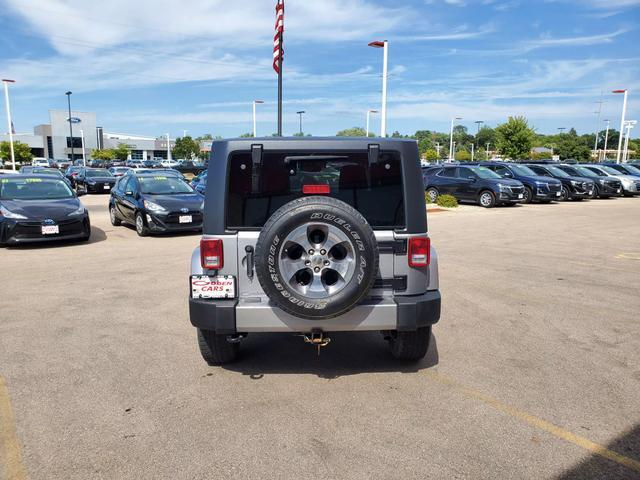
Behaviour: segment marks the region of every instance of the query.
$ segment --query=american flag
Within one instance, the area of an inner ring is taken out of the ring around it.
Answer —
[[[280,61],[284,54],[284,50],[281,42],[284,32],[284,0],[278,0],[276,6],[276,13],[275,34],[274,38],[273,61],[273,68],[279,75],[281,66]]]

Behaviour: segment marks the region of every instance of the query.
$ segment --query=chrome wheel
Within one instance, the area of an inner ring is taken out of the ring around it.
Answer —
[[[562,186],[561,193],[561,198],[564,202],[565,201],[569,199],[569,193],[566,187]]]
[[[431,203],[436,203],[438,195],[438,193],[436,189],[431,188],[427,190],[427,195]]]
[[[136,230],[139,235],[141,235],[144,233],[145,229],[144,225],[144,221],[141,215],[139,213],[136,217]]]
[[[293,290],[310,299],[319,299],[334,295],[343,289],[352,280],[355,270],[355,253],[354,246],[348,235],[338,228],[326,224],[308,223],[292,230],[284,240],[278,258],[279,269],[282,277]]]
[[[115,210],[112,206],[109,211],[110,211],[110,218],[112,225],[115,225],[116,221],[117,223],[116,213],[115,215]]]
[[[492,194],[488,192],[484,192],[480,197],[480,202],[481,206],[486,207],[490,207],[493,203],[493,198]]]

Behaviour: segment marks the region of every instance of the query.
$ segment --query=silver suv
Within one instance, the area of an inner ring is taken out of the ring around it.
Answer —
[[[424,192],[416,141],[389,139],[343,138],[273,138],[214,141],[209,162],[203,233],[200,246],[194,250],[191,263],[189,312],[191,323],[197,328],[199,348],[208,364],[222,364],[237,359],[241,341],[248,333],[289,332],[301,335],[304,340],[317,347],[328,345],[331,331],[381,331],[396,359],[421,360],[428,351],[432,325],[439,321],[441,297],[439,291],[437,257],[428,237]]]

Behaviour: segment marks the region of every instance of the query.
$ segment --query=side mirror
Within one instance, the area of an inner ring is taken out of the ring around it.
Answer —
[[[475,183],[476,182],[476,178],[471,176],[467,177],[468,179],[468,180],[472,181],[471,182],[471,183]]]
[[[513,174],[510,172],[505,172],[504,177],[507,178],[513,178]]]
[[[133,196],[133,192],[131,191],[126,191],[125,194],[127,196]]]

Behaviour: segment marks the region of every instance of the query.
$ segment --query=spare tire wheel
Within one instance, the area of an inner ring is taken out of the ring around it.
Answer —
[[[359,303],[369,292],[377,275],[379,258],[377,244],[373,230],[361,214],[346,203],[330,197],[311,196],[295,200],[278,209],[265,224],[259,236],[256,247],[255,268],[260,285],[272,302],[283,310],[297,317],[315,320],[331,318],[346,313]]]

